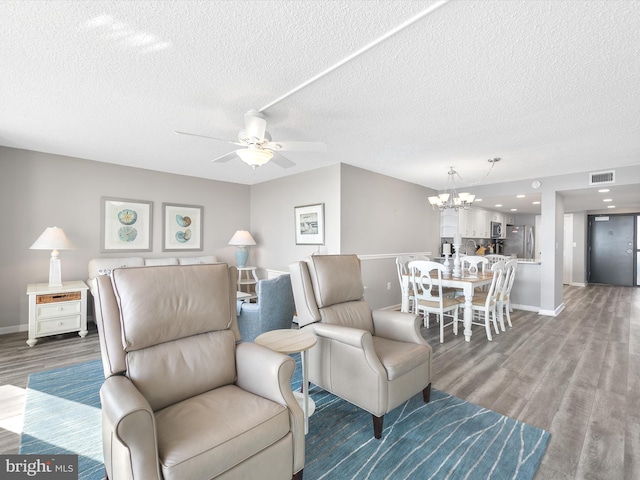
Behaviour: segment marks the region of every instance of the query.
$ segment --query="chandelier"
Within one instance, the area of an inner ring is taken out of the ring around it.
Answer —
[[[451,166],[448,175],[448,182],[444,192],[436,196],[431,196],[427,198],[435,211],[437,207],[441,211],[448,209],[454,209],[456,212],[459,209],[469,209],[475,198],[475,195],[465,192],[458,193],[455,186],[455,176],[461,177]]]

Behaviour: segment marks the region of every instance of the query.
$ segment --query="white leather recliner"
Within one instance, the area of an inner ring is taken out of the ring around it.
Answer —
[[[364,292],[359,258],[355,255],[313,255],[305,260],[291,264],[290,269],[299,327],[317,335],[317,344],[309,351],[309,381],[373,414],[374,438],[381,438],[384,415],[421,391],[425,402],[429,401],[431,385],[432,350],[420,333],[420,318],[414,314],[382,310],[371,310],[363,298]]]
[[[98,296],[96,309],[104,371],[106,379],[101,389],[104,458],[107,477],[113,480],[135,479],[141,480],[254,479],[301,479],[304,463],[304,414],[292,394],[290,382],[296,365],[292,358],[253,343],[241,343],[236,321],[236,269],[225,264],[168,266],[114,269],[111,274],[97,277]]]

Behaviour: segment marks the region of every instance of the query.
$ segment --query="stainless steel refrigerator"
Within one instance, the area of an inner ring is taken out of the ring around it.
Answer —
[[[504,255],[515,255],[519,258],[528,259],[535,259],[535,244],[534,227],[530,225],[515,225],[517,226],[508,225],[506,228],[506,237],[504,241]]]

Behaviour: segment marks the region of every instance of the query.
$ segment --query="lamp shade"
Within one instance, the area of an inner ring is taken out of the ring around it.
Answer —
[[[257,244],[249,232],[245,230],[237,230],[228,243],[229,245],[242,246],[253,246]]]
[[[56,227],[47,227],[31,246],[30,249],[47,250],[63,250],[74,249],[75,247],[65,234],[62,228]]]

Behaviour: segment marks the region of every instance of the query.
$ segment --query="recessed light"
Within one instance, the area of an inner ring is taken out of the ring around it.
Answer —
[[[474,199],[474,202],[481,202],[484,200],[481,198],[478,198]]]
[[[606,193],[610,191],[610,189],[599,189],[598,192],[601,193]]]
[[[616,208],[615,205],[608,205],[607,208]]]
[[[525,198],[525,195],[524,194],[521,194],[517,195],[517,198]]]
[[[603,202],[610,202],[613,200],[610,198],[606,198],[608,199],[603,199]]]
[[[518,210],[517,208],[514,208],[510,209],[510,211],[514,212]]]
[[[501,205],[503,204],[496,204],[495,207],[499,207],[498,208],[503,206]]]
[[[539,201],[535,201],[533,202],[532,203],[532,204],[537,205],[541,204],[541,202]]]

